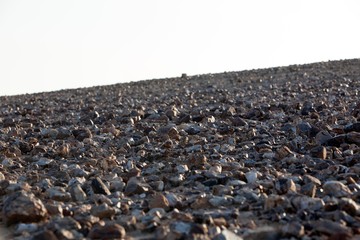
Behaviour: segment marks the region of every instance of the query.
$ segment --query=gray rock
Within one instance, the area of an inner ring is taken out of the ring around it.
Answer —
[[[350,190],[346,185],[339,181],[328,181],[323,184],[323,188],[325,193],[326,194],[337,197],[345,197],[351,195],[351,191]]]
[[[74,184],[74,185],[70,187],[70,193],[73,200],[74,201],[85,201],[87,196],[86,194],[81,187],[80,184]]]
[[[244,239],[233,232],[227,229],[223,230],[222,230],[220,234],[217,235],[213,238],[211,239],[216,240],[240,240]]]

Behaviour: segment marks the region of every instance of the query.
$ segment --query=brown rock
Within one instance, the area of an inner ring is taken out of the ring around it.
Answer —
[[[100,219],[105,218],[110,218],[115,215],[115,209],[109,206],[105,203],[102,204],[98,206],[93,206],[91,210],[92,215],[93,215],[100,218]]]
[[[108,224],[104,226],[96,226],[91,229],[88,235],[89,238],[92,239],[117,239],[122,239],[125,237],[126,233],[124,227],[121,226],[121,225],[114,223],[116,224]]]
[[[15,223],[21,222],[26,223],[34,222],[38,222],[46,218],[47,214],[47,211],[41,200],[35,197],[32,193],[28,193],[24,191],[19,191],[12,194],[5,199],[4,203],[3,212],[3,216],[4,222],[8,225]]]
[[[277,150],[275,154],[275,158],[279,160],[280,160],[288,156],[293,153],[287,146],[283,146],[278,149]]]
[[[148,201],[149,207],[150,209],[155,208],[162,208],[167,209],[169,206],[169,202],[165,196],[161,193],[154,193],[150,198],[149,203]]]
[[[313,148],[310,151],[311,156],[314,157],[322,159],[326,159],[327,153],[326,148],[322,146],[317,146]]]

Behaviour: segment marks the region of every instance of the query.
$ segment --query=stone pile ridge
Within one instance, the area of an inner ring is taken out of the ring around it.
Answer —
[[[352,59],[256,70],[189,76],[185,74],[177,78],[169,78],[52,92],[0,97],[0,237],[6,239],[201,239],[227,240],[278,239],[360,239],[360,59]]]

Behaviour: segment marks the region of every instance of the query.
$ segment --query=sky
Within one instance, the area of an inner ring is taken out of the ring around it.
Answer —
[[[217,1],[213,0],[134,0],[130,1],[112,0],[63,0],[59,1],[47,0],[0,0],[0,95],[11,95],[112,84],[124,82],[180,76],[183,72],[191,75],[255,69],[360,57],[360,1],[356,0],[304,0],[300,1],[282,0],[254,0],[250,1],[234,0]]]

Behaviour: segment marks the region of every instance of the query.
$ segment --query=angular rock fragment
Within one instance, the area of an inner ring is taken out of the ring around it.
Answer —
[[[20,222],[23,223],[27,223],[38,222],[45,219],[47,216],[47,211],[44,205],[41,200],[35,197],[34,194],[23,191],[18,191],[6,197],[3,208],[3,217],[5,224],[9,225]]]
[[[99,177],[94,178],[91,182],[91,185],[94,192],[95,193],[100,194],[109,195],[111,194],[109,189],[107,187]]]

